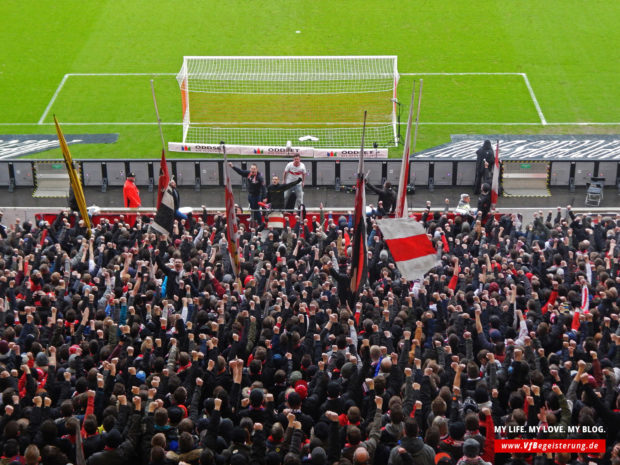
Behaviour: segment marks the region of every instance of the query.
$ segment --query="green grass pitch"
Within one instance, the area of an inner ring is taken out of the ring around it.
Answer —
[[[9,0],[0,3],[0,43],[0,134],[53,133],[52,115],[56,113],[66,133],[119,133],[117,144],[82,145],[71,148],[75,158],[105,157],[109,158],[158,157],[160,146],[149,81],[154,78],[166,141],[182,140],[180,93],[174,75],[180,69],[183,55],[398,55],[398,70],[402,75],[398,91],[401,102],[409,102],[413,79],[425,79],[417,151],[443,143],[454,133],[563,134],[594,133],[617,134],[620,130],[620,28],[620,2],[605,0],[484,0],[469,3],[456,0],[432,1],[323,0],[282,2],[273,0],[185,1],[154,0],[149,2],[106,0],[97,1],[59,0],[55,2],[21,2]],[[59,150],[37,153],[38,158],[59,157]],[[400,155],[401,149],[390,151],[391,157]],[[408,109],[403,107],[403,122]]]

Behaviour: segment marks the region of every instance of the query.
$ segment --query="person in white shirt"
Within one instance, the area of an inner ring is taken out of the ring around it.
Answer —
[[[301,178],[302,182],[285,191],[284,196],[285,208],[287,209],[298,208],[303,202],[303,187],[305,183],[305,179],[307,172],[305,165],[301,163],[299,155],[295,155],[292,162],[290,162],[286,165],[283,176],[283,180],[286,185]],[[289,200],[293,192],[295,195],[295,202],[294,206],[289,204]]]

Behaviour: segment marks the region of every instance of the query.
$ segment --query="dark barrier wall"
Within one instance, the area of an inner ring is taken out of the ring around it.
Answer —
[[[130,160],[75,160],[81,166],[82,180],[86,186],[123,186],[127,171],[136,173],[136,183],[141,186],[157,185],[160,159],[138,159]],[[410,183],[419,186],[473,186],[475,175],[475,161],[417,159],[410,162]],[[614,185],[619,181],[620,163],[605,161],[574,161],[558,160],[549,162],[549,182],[551,186],[569,186],[572,177],[575,186],[585,186],[591,176],[605,176],[607,185]],[[174,175],[178,185],[200,187],[222,186],[224,182],[223,160],[211,159],[185,159],[181,160],[168,160],[169,172]],[[357,160],[331,158],[327,159],[301,159],[308,171],[306,185],[316,187],[334,186],[354,186],[358,165]],[[59,160],[0,160],[0,187],[34,187],[34,165],[39,162],[59,162]],[[365,160],[365,166],[369,181],[378,185],[387,180],[396,185],[400,177],[401,163],[399,159],[383,160]],[[273,174],[281,175],[288,160],[278,159],[231,159],[234,165],[246,168],[255,162],[268,182]],[[241,177],[231,170],[231,178],[234,185],[242,185]]]

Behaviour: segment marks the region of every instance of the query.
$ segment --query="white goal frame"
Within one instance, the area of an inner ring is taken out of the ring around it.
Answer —
[[[248,127],[246,122],[228,122],[216,121],[208,122],[192,121],[190,96],[194,92],[229,94],[282,94],[286,95],[301,94],[366,94],[374,92],[391,92],[390,122],[376,123],[377,138],[369,140],[377,140],[380,130],[385,142],[386,129],[390,131],[390,143],[384,142],[385,146],[394,146],[398,145],[397,90],[399,79],[397,55],[382,55],[376,56],[363,55],[359,56],[184,56],[182,66],[177,76],[182,98],[183,134],[183,143],[195,143],[216,144],[230,134],[241,134],[246,146],[257,143],[284,146],[287,139],[298,145],[299,134],[318,133],[325,142],[312,145],[324,147],[343,148],[358,145],[351,143],[344,145],[333,144],[338,138],[349,139],[361,126],[361,122],[332,123],[328,121],[299,123],[294,122],[274,123],[267,121],[254,121],[255,127]],[[278,143],[270,142],[270,135],[278,133],[287,136]],[[304,124],[312,128],[309,133]],[[373,131],[372,123],[367,130]],[[374,62],[376,67],[367,66]],[[240,123],[246,126],[236,128]]]

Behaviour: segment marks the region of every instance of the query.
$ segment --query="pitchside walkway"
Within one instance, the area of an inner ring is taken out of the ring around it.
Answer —
[[[554,210],[559,206],[572,205],[575,209],[584,210],[585,188],[577,188],[572,194],[566,187],[550,189],[552,197],[539,197],[499,198],[498,207],[500,211],[521,213],[527,222],[531,221],[534,213],[541,209],[545,211]],[[11,193],[4,189],[0,191],[0,206],[5,212],[3,223],[8,224],[16,217],[31,220],[36,212],[52,211],[68,206],[65,198],[49,198],[41,199],[32,197],[32,188],[17,188]],[[441,209],[445,206],[444,199],[449,198],[451,210],[455,208],[462,193],[467,192],[471,195],[472,206],[476,207],[477,199],[471,192],[461,188],[437,188],[432,192],[424,188],[418,188],[415,195],[408,195],[409,208],[420,210],[425,208],[427,199],[431,201],[433,208]],[[354,194],[350,192],[336,191],[332,188],[312,188],[305,190],[305,202],[308,208],[316,208],[322,202],[326,210],[333,209],[353,209]],[[224,188],[202,188],[198,193],[192,188],[180,188],[181,206],[191,206],[197,208],[205,204],[209,210],[222,210],[224,205]],[[88,206],[95,205],[104,208],[123,208],[122,188],[109,188],[106,193],[102,193],[100,188],[87,188],[84,192]],[[620,197],[614,186],[605,187],[605,195],[599,208],[589,208],[590,211],[602,211],[608,213],[620,213]],[[156,199],[156,192],[149,193],[145,187],[140,188],[143,207],[154,207]],[[236,202],[245,210],[248,206],[247,193],[234,188]],[[367,204],[376,205],[377,197],[374,193],[367,192]]]

